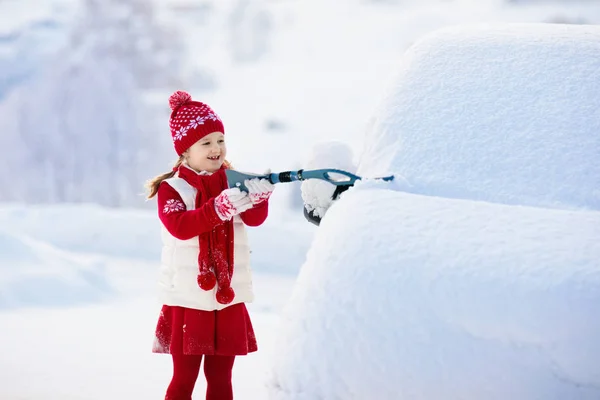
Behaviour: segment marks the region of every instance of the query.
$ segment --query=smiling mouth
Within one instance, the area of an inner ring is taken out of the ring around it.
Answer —
[[[206,157],[210,160],[214,161],[218,161],[220,157],[221,156],[213,156],[211,157]]]

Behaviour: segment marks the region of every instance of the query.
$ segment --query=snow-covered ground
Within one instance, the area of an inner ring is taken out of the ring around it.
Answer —
[[[155,287],[158,270],[159,233],[153,211],[116,210],[93,206],[60,205],[45,207],[3,206],[0,212],[0,342],[6,344],[0,362],[0,398],[8,400],[66,399],[71,400],[128,399],[132,398],[161,399],[170,379],[171,369],[170,357],[151,353],[153,334],[160,306],[157,302]],[[236,398],[246,399],[266,398],[265,386],[272,346],[281,308],[291,292],[297,271],[303,261],[312,228],[299,217],[283,222],[274,217],[260,229],[248,228],[251,245],[256,301],[248,306],[258,338],[260,351],[238,359],[234,373]],[[203,398],[204,383],[200,378],[195,398]],[[287,251],[272,253],[272,245]],[[11,235],[3,231],[8,227],[13,227]]]
[[[0,362],[0,398],[8,400],[47,400],[162,399],[171,375],[171,356],[150,353],[159,308],[153,296],[143,292],[97,304],[45,309],[18,309],[0,312],[1,329],[0,338],[5,345]],[[294,281],[293,277],[265,275],[258,273],[254,280],[260,298],[249,309],[258,338],[259,352],[237,359],[234,371],[234,391],[238,399],[253,399],[266,398],[265,386],[275,329],[279,320],[280,303],[285,301]],[[120,275],[125,268],[136,279],[156,267],[152,264],[116,262],[107,265],[119,270]],[[194,398],[201,399],[206,384],[199,379]]]

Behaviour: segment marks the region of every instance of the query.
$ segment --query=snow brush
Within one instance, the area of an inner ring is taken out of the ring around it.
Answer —
[[[260,175],[256,174],[245,173],[228,169],[225,171],[229,183],[229,187],[238,187],[241,191],[249,192],[243,182],[247,179],[262,178],[266,179],[273,184],[307,180],[308,179],[318,179],[326,181],[334,185],[347,188],[354,185],[357,180],[363,179],[361,177],[346,171],[335,169],[300,170],[296,171],[286,171],[278,173],[272,173]],[[392,175],[387,177],[371,178],[386,181],[391,181],[395,177]]]

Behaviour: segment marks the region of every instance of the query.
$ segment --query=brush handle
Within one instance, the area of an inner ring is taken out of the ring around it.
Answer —
[[[241,191],[249,192],[243,182],[247,179],[252,179],[256,178],[269,180],[272,184],[299,181],[303,181],[309,179],[318,179],[326,181],[337,186],[352,186],[357,181],[363,178],[349,172],[337,169],[326,169],[308,170],[286,171],[278,173],[272,173],[264,175],[251,174],[227,169],[226,173],[228,181],[230,187],[238,187]],[[389,181],[393,180],[394,176],[375,178],[380,180]]]
[[[337,186],[342,185],[353,185],[356,181],[361,179],[360,177],[349,172],[337,169],[329,169],[307,170],[302,169],[297,171],[286,171],[279,173],[273,173],[268,176],[271,183],[275,183],[299,181],[303,181],[309,179],[318,179],[326,181]]]

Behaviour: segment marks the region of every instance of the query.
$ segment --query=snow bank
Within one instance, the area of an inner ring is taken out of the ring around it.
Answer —
[[[440,30],[423,38],[405,54],[397,77],[371,123],[358,169],[359,175],[372,176],[391,171],[401,174],[412,184],[414,193],[535,206],[600,209],[600,96],[600,27],[538,24],[457,27]]]
[[[429,35],[406,54],[399,77],[368,132],[357,173],[366,177],[393,173],[408,180],[408,186],[372,181],[360,182],[329,209],[315,237],[286,312],[274,354],[270,387],[271,400],[348,399],[480,399],[551,400],[600,398],[600,319],[596,316],[600,295],[600,143],[599,128],[600,28],[535,25],[486,27],[458,27]]]
[[[49,245],[26,237],[17,236],[0,231],[0,309],[13,308],[28,306],[61,306],[93,302],[105,299],[112,293],[112,288],[106,277],[102,264],[72,256]]]
[[[63,204],[46,206],[14,205],[0,207],[0,227],[17,234],[27,235],[37,240],[49,243],[54,246],[69,252],[101,254],[106,256],[148,259],[160,259],[161,244],[160,239],[160,223],[156,214],[148,211],[138,210],[117,209],[87,204],[76,205]]]
[[[440,399],[596,399],[600,397],[600,324],[597,309],[600,299],[600,213],[535,208],[423,196],[376,189],[385,184],[359,184],[330,208],[318,231],[285,313],[272,369],[271,399],[393,399],[402,398],[435,400]]]

